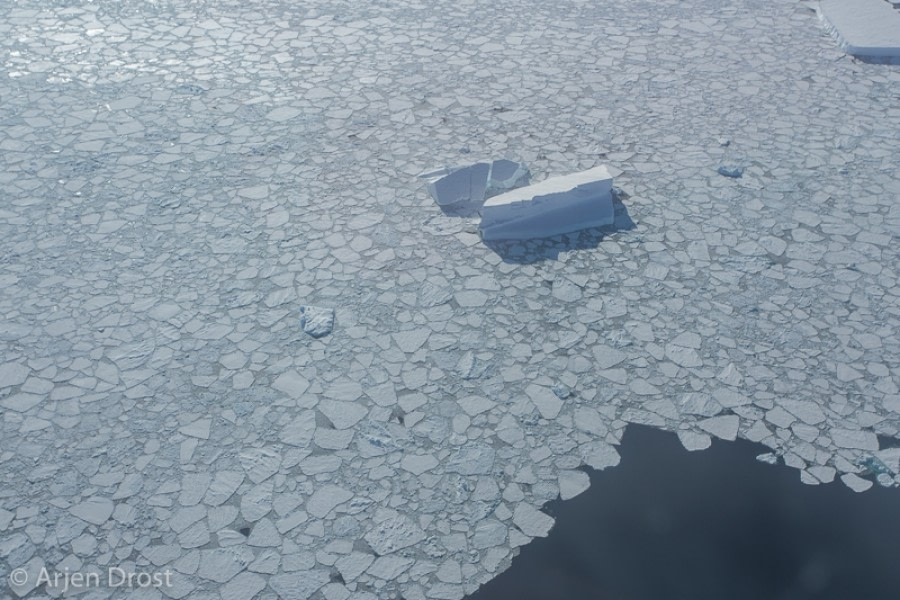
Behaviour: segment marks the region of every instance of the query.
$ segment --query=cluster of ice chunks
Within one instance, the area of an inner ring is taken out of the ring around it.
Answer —
[[[604,165],[584,171],[548,179],[533,185],[527,185],[531,173],[524,164],[508,160],[497,160],[492,162],[480,162],[467,166],[443,169],[422,174],[420,177],[431,179],[427,188],[434,199],[443,210],[481,212],[480,228],[483,240],[523,239],[547,237],[593,227],[609,225],[615,221],[612,200],[612,177]]]

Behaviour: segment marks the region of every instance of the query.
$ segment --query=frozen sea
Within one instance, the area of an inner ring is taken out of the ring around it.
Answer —
[[[900,436],[900,298],[897,237],[900,230],[900,66],[847,56],[820,23],[813,2],[695,0],[346,2],[70,0],[8,0],[0,4],[0,566],[2,597],[57,598],[65,591],[40,579],[43,572],[105,575],[80,597],[213,600],[459,600],[506,569],[519,549],[552,528],[543,503],[585,491],[583,467],[613,468],[626,424],[635,423],[676,432],[685,448],[702,452],[714,438],[759,441],[807,484],[897,487],[900,450],[882,442]],[[617,221],[611,227],[529,242],[482,243],[476,218],[443,214],[416,175],[442,167],[501,158],[524,161],[537,181],[606,164],[615,175]],[[137,576],[171,573],[169,584],[129,588],[104,579],[111,568]]]

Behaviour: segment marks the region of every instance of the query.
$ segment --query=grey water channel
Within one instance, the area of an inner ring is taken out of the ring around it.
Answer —
[[[468,597],[472,600],[825,600],[858,600],[900,598],[900,490],[876,486],[863,493],[855,493],[839,482],[813,486],[801,483],[798,471],[782,465],[772,466],[755,459],[770,448],[741,440],[730,442],[715,440],[707,451],[687,452],[674,434],[639,425],[629,425],[620,448],[621,464],[601,472],[590,472],[591,488],[573,500],[551,502],[543,508],[558,520],[548,536],[526,545],[509,569]]]

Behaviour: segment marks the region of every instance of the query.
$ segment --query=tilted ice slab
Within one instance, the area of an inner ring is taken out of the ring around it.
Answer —
[[[530,172],[524,164],[508,160],[503,159],[490,162],[481,162],[466,166],[452,167],[421,174],[419,177],[432,179],[428,186],[429,192],[438,204],[443,207],[463,205],[480,205],[489,196],[527,182]]]
[[[481,232],[484,240],[543,238],[586,228],[608,225],[614,223],[614,212],[612,202],[612,177],[605,166],[599,166],[589,170],[568,175],[551,178],[530,186],[516,189],[487,200],[482,208]]]
[[[884,0],[823,0],[819,6],[819,15],[832,35],[836,37],[842,49],[852,55],[872,57],[900,57],[900,13]]]

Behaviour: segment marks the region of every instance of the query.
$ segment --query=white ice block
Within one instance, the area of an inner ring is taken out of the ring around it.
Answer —
[[[484,197],[491,170],[491,163],[480,162],[472,165],[447,169],[446,173],[437,172],[442,176],[428,184],[428,191],[440,206],[452,206],[460,204],[480,203]]]
[[[819,5],[819,16],[845,52],[856,56],[877,57],[900,57],[900,13],[884,0],[822,0]]]
[[[490,162],[481,162],[469,165],[439,169],[421,174],[418,177],[432,180],[428,184],[429,193],[441,207],[458,207],[462,205],[480,206],[484,198],[526,183],[531,173],[523,163],[501,159]]]
[[[516,189],[494,197],[484,202],[480,227],[484,240],[521,239],[546,237],[593,227],[608,225],[614,223],[614,212],[612,202],[612,177],[605,166],[599,166],[589,170],[568,175],[551,178],[533,185]]]

